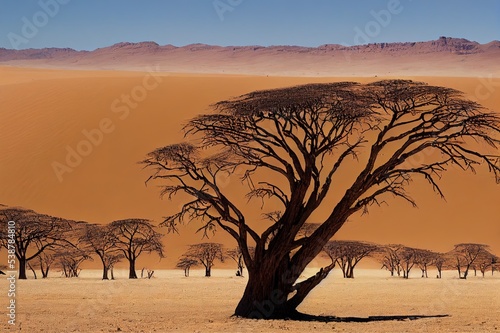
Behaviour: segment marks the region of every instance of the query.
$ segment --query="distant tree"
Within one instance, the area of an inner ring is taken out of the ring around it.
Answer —
[[[233,260],[237,265],[237,276],[243,277],[244,263],[243,254],[239,247],[235,247],[237,248],[226,250],[225,256]],[[252,256],[254,252],[254,248],[250,247],[249,250],[251,254]]]
[[[60,248],[54,255],[57,264],[60,268],[66,278],[79,277],[81,270],[80,265],[86,260],[90,260],[91,258],[90,253],[87,251],[73,247],[66,247],[64,248]]]
[[[473,265],[474,269],[479,269],[482,275],[482,277],[485,277],[485,273],[490,269],[494,269],[493,268],[496,262],[498,262],[498,257],[497,257],[485,248],[479,255],[476,259]]]
[[[191,267],[195,267],[199,265],[199,261],[196,259],[183,256],[183,257],[180,258],[176,266],[178,268],[180,268],[184,270],[185,277],[189,277],[189,272]]]
[[[417,249],[405,246],[400,251],[399,250],[397,255],[399,256],[402,269],[403,273],[403,278],[408,279],[409,279],[409,275],[411,270],[413,267],[417,262]]]
[[[83,233],[79,240],[82,245],[90,251],[97,255],[101,261],[103,268],[103,273],[102,280],[109,280],[108,273],[109,271],[114,264],[124,258],[123,254],[121,255],[118,254],[119,249],[116,244],[118,239],[113,230],[109,225],[102,225],[88,224],[85,228]]]
[[[396,272],[399,277],[402,271],[401,260],[399,253],[404,247],[404,245],[398,244],[392,244],[388,245],[382,246],[374,252],[374,257],[382,264],[382,268],[384,268],[390,271],[392,277]]]
[[[201,243],[199,244],[190,245],[188,250],[183,256],[190,259],[195,259],[205,267],[205,276],[210,278],[211,274],[211,268],[215,265],[215,260],[224,261],[224,253],[222,244],[216,243]]]
[[[422,274],[421,277],[424,278],[428,278],[428,267],[434,263],[436,259],[436,253],[428,250],[422,249],[415,249],[415,261],[416,265],[420,268]]]
[[[26,269],[28,261],[37,257],[46,250],[53,249],[70,243],[71,233],[75,222],[60,218],[38,213],[32,210],[19,207],[8,207],[2,206],[0,209],[0,246],[10,250],[10,246],[14,246],[15,255],[17,259],[17,265],[19,269],[19,279],[26,279]],[[15,221],[14,233],[8,234],[8,225],[9,221]],[[14,244],[8,242],[11,238]]]
[[[438,272],[437,278],[442,278],[442,270],[445,265],[447,261],[447,258],[445,254],[441,253],[434,253],[433,259],[431,264],[436,267],[436,268]]]
[[[449,255],[451,264],[457,271],[460,279],[467,279],[469,271],[473,266],[481,255],[487,251],[487,245],[472,243],[463,243],[461,244],[455,245],[455,248],[447,254]]]
[[[129,262],[129,279],[137,279],[137,275],[135,269],[136,259],[144,252],[150,253],[155,252],[162,258],[164,257],[163,251],[164,247],[161,240],[162,234],[158,233],[151,221],[144,219],[127,219],[123,220],[118,220],[111,223],[110,226],[111,233],[115,236],[115,245],[123,255]]]
[[[313,289],[328,275],[324,268],[304,280],[300,279],[306,267],[322,252],[324,247],[351,217],[389,200],[393,196],[417,205],[406,189],[416,180],[426,181],[438,195],[444,196],[438,184],[442,174],[452,166],[472,171],[479,166],[492,172],[500,180],[500,155],[489,150],[499,144],[500,116],[465,98],[463,93],[453,89],[405,80],[386,80],[366,84],[343,82],[316,84],[257,91],[216,103],[212,112],[195,117],[186,124],[187,142],[172,144],[151,151],[143,162],[151,171],[151,178],[161,183],[161,195],[168,197],[179,196],[184,200],[178,211],[165,218],[163,225],[175,231],[179,224],[197,219],[202,230],[222,230],[234,238],[243,252],[249,280],[243,295],[235,310],[235,315],[248,318],[292,318],[299,315],[296,309]],[[246,195],[271,205],[273,211],[279,211],[278,218],[257,221],[240,199]],[[313,233],[305,237],[297,237],[299,230],[318,213],[320,209],[324,218]],[[274,298],[277,291],[284,301],[277,302],[263,315],[261,305]],[[220,175],[241,175],[243,182],[222,183]],[[250,257],[248,246],[255,246],[255,255]]]
[[[38,261],[38,265],[42,274],[42,278],[47,278],[49,273],[50,268],[55,261],[55,257],[53,252],[51,251],[44,251],[37,257]]]
[[[377,250],[380,246],[373,244],[364,242],[356,241],[333,240],[328,242],[323,249],[331,259],[332,261],[339,265],[343,273],[343,278],[354,278],[354,269],[359,262],[364,258],[368,256]]]

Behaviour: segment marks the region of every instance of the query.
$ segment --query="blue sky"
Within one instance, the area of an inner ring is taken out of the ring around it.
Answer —
[[[19,48],[66,47],[89,50],[124,41],[154,41],[162,45],[169,44],[179,46],[195,43],[223,45],[292,45],[315,46],[330,43],[349,45],[379,42],[423,41],[436,39],[440,36],[461,37],[483,43],[500,39],[500,0],[440,0],[360,0],[356,1],[318,0],[67,0],[2,0],[0,8],[0,47]]]

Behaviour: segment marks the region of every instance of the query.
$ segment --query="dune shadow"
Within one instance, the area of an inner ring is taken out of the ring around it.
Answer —
[[[339,317],[335,316],[313,315],[298,313],[292,317],[294,318],[289,318],[289,320],[303,321],[320,322],[356,322],[363,323],[367,322],[388,321],[399,321],[424,319],[433,318],[438,318],[449,317],[449,314],[427,315],[395,315],[379,316],[357,317]]]

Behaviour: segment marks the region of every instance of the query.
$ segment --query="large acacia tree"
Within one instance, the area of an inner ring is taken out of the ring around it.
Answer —
[[[206,230],[217,228],[224,230],[237,241],[248,269],[249,279],[243,295],[235,310],[235,315],[254,318],[278,318],[298,316],[297,307],[328,274],[329,267],[302,281],[297,280],[306,267],[352,215],[361,212],[394,196],[416,205],[406,188],[413,180],[424,179],[438,195],[443,196],[437,180],[452,165],[467,170],[485,166],[500,180],[499,154],[497,150],[500,118],[474,102],[465,99],[462,93],[452,89],[403,80],[386,80],[368,84],[348,82],[306,85],[254,92],[215,104],[213,113],[197,116],[186,124],[187,141],[162,147],[150,152],[143,163],[153,171],[150,178],[159,181],[163,187],[162,194],[171,197],[181,192],[190,197],[178,212],[166,218],[163,224],[174,231],[180,223],[198,219]],[[261,198],[272,212],[270,220],[255,221],[245,210],[245,200],[238,201],[231,187],[241,184],[249,185],[247,196]],[[301,228],[320,207],[324,213],[320,225],[312,234],[305,236],[298,233]],[[226,174],[239,174],[244,182],[225,182]],[[249,250],[250,246],[256,247],[253,256]]]

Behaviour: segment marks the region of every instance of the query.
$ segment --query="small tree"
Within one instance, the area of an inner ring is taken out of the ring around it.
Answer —
[[[416,263],[417,261],[417,249],[416,249],[409,247],[403,247],[398,253],[403,273],[403,278],[408,279],[411,270]]]
[[[164,257],[163,252],[164,247],[161,241],[162,234],[158,233],[151,221],[143,219],[126,219],[112,222],[110,226],[111,233],[115,236],[115,246],[122,252],[124,257],[129,261],[129,279],[137,279],[137,275],[135,269],[136,259],[144,252],[155,252],[162,258]]]
[[[484,251],[481,251],[474,264],[474,267],[480,270],[482,277],[485,277],[485,273],[491,268],[493,268],[493,267],[498,260],[498,259],[495,255],[488,251],[488,250],[484,249]]]
[[[243,277],[244,263],[243,254],[239,247],[237,247],[233,249],[228,249],[226,252],[226,257],[231,258],[237,265],[237,276]],[[250,247],[249,250],[251,254],[254,253],[254,248]]]
[[[438,272],[437,278],[442,278],[442,271],[443,267],[446,263],[447,262],[447,258],[445,254],[441,253],[434,253],[433,259],[431,264],[435,266]]]
[[[423,278],[428,278],[428,273],[427,271],[429,266],[433,264],[435,261],[436,255],[437,254],[433,252],[428,250],[422,249],[415,249],[415,262],[417,265],[421,270],[422,275],[420,276]]]
[[[464,243],[455,245],[455,248],[451,251],[448,254],[451,259],[452,266],[457,269],[458,274],[460,279],[467,279],[470,268],[472,268],[477,259],[486,251],[487,246],[482,244],[470,243]]]
[[[50,268],[55,261],[56,259],[54,253],[50,251],[44,251],[39,255],[37,259],[38,259],[39,267],[42,274],[42,278],[47,278],[49,273]]]
[[[189,277],[189,272],[191,267],[195,267],[199,265],[199,263],[197,259],[186,257],[184,256],[180,258],[176,266],[178,268],[184,269],[184,271],[185,277]]]
[[[85,228],[80,240],[83,246],[98,256],[101,261],[103,268],[103,273],[102,280],[109,280],[108,273],[109,271],[114,264],[123,258],[123,255],[118,255],[119,248],[116,246],[117,238],[110,226],[106,225],[100,225],[89,224]]]
[[[323,249],[328,255],[332,261],[339,265],[343,273],[343,278],[354,278],[354,269],[361,260],[374,252],[379,248],[377,245],[358,241],[349,241],[336,240],[328,242]]]
[[[183,255],[187,258],[191,259],[195,259],[205,267],[205,276],[210,278],[211,274],[211,269],[214,265],[215,260],[219,259],[222,263],[224,261],[224,257],[223,248],[222,244],[216,243],[201,243],[199,244],[190,245],[188,251]]]
[[[378,259],[383,266],[380,268],[384,268],[390,272],[392,277],[396,272],[398,276],[400,276],[402,269],[401,263],[401,259],[399,254],[404,248],[404,246],[399,244],[392,244],[386,245],[381,247],[374,252],[374,257]]]
[[[72,247],[68,247],[59,250],[55,253],[55,257],[56,263],[60,266],[63,273],[66,278],[78,277],[81,271],[80,264],[86,260],[91,260],[89,252],[79,249]]]

